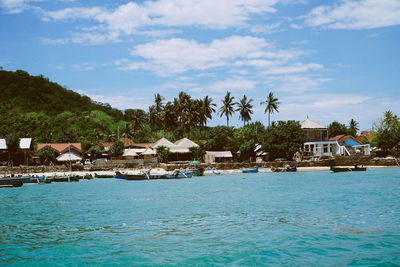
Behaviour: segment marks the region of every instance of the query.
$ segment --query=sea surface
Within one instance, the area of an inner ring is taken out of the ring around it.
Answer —
[[[400,168],[386,168],[350,173],[310,172],[282,173],[236,174],[176,180],[129,181],[111,179],[97,179],[72,183],[55,183],[47,185],[25,185],[20,188],[0,188],[0,266],[89,266],[96,265],[151,266],[157,265],[236,266],[276,265],[291,266],[340,266],[347,265],[378,266],[398,266],[400,262]]]

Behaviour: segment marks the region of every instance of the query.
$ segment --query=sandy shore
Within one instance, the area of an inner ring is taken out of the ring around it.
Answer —
[[[95,173],[99,175],[107,175],[114,176],[116,171],[75,171],[71,173],[74,175],[79,175],[83,176],[87,174],[91,174],[94,178]],[[331,167],[298,167],[297,170],[298,172],[321,171],[329,171]],[[31,175],[46,176],[51,176],[55,175],[60,176],[69,174],[69,172],[48,172],[46,173],[30,173]],[[235,174],[242,173],[241,169],[234,169],[230,170],[217,170],[221,174]],[[122,173],[136,174],[141,173],[144,169],[121,169]],[[168,173],[164,169],[160,168],[156,168],[151,170],[151,174],[163,174]],[[386,168],[397,168],[394,166],[367,166],[366,165],[367,169]],[[259,168],[259,173],[265,173],[272,172],[270,168],[264,168]],[[213,171],[207,170],[204,173],[205,176],[211,175],[215,175]],[[352,166],[339,166],[342,167],[354,167]]]

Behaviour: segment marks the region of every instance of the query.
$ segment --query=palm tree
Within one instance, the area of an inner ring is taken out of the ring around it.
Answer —
[[[162,116],[162,112],[164,108],[164,106],[163,102],[165,98],[158,93],[154,95],[154,100],[155,104],[153,105],[154,107],[154,119],[155,127],[157,128],[161,126],[161,122],[162,122],[161,118]]]
[[[267,99],[259,104],[261,104],[261,105],[265,104],[267,105],[265,110],[264,113],[267,113],[268,111],[268,126],[270,126],[270,114],[275,112],[273,111],[279,112],[278,109],[280,102],[279,103],[277,97],[276,99],[272,92],[270,92]]]
[[[239,111],[240,117],[240,118],[243,122],[243,125],[247,124],[246,123],[246,122],[251,121],[251,114],[253,114],[253,109],[252,111],[253,105],[250,103],[254,100],[252,99],[247,100],[247,96],[245,94],[241,100],[240,98],[240,102],[236,103],[238,107],[235,111]]]
[[[356,137],[357,133],[359,129],[359,123],[353,119],[351,119],[349,123],[348,134],[354,136],[352,137]]]
[[[219,112],[221,118],[225,113],[225,115],[227,119],[227,127],[229,127],[229,117],[233,115],[235,112],[235,111],[234,107],[236,103],[233,102],[234,97],[231,97],[230,92],[227,92],[224,99],[222,101],[223,105],[220,107]]]
[[[201,124],[202,126],[206,126],[207,125],[207,121],[208,119],[212,119],[212,113],[215,112],[214,106],[215,108],[217,104],[213,103],[213,99],[208,97],[209,96],[205,96],[202,101],[201,114]]]

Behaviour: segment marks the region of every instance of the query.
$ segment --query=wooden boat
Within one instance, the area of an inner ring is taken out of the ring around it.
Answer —
[[[192,173],[193,176],[203,176],[204,174],[204,168],[192,168],[188,170]]]
[[[45,178],[47,177],[43,176],[40,176],[26,175],[21,177],[23,181],[24,184],[31,183],[42,184],[51,183],[51,181]]]
[[[97,178],[114,178],[114,175],[104,174],[99,174],[95,173],[94,177]]]
[[[149,171],[140,173],[138,174],[128,174],[117,171],[115,176],[113,177],[117,179],[130,180],[141,180],[160,179],[166,179],[167,177],[164,173],[163,175],[157,174],[150,174],[150,172]]]
[[[367,168],[365,167],[360,167],[356,165],[353,167],[340,167],[330,166],[330,170],[333,172],[343,172],[360,171],[366,171]]]
[[[254,168],[242,168],[242,173],[258,173],[258,167]]]
[[[283,168],[280,168],[272,166],[271,168],[270,168],[272,172],[295,172],[297,171],[297,167],[294,165],[290,166],[287,166]]]
[[[23,179],[20,177],[15,177],[7,176],[9,177],[4,177],[0,178],[0,188],[7,187],[21,187],[23,184]]]
[[[193,174],[193,172],[189,170],[190,171],[184,170],[176,170],[171,173],[172,174],[167,174],[166,177],[168,179],[173,179],[188,178],[192,178]]]
[[[66,175],[64,176],[55,176],[45,177],[51,182],[79,182],[79,176],[70,176]]]

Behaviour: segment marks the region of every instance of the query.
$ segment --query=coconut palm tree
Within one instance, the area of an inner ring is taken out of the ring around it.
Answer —
[[[207,125],[207,121],[208,119],[212,119],[212,113],[216,112],[215,111],[214,107],[216,107],[216,105],[217,104],[213,103],[213,99],[207,96],[205,96],[202,101],[201,114],[201,124],[202,126],[206,126]]]
[[[227,92],[224,99],[222,101],[223,105],[220,107],[219,112],[221,118],[225,113],[225,115],[227,119],[227,127],[229,127],[229,117],[233,115],[235,112],[235,111],[234,107],[236,103],[233,102],[234,98],[235,97],[231,97],[230,92]]]
[[[250,103],[254,100],[252,99],[247,100],[247,96],[245,94],[241,100],[240,98],[240,102],[236,103],[238,107],[235,111],[239,111],[240,117],[240,118],[243,122],[243,125],[247,124],[246,123],[246,122],[251,121],[251,114],[253,114],[253,109],[252,111],[253,105]]]
[[[356,137],[357,133],[359,129],[359,123],[353,119],[351,119],[349,123],[348,134],[354,136],[352,137]]]
[[[265,104],[267,105],[265,110],[264,113],[267,113],[268,111],[268,126],[270,126],[270,114],[275,112],[273,111],[279,112],[278,110],[280,102],[278,102],[278,99],[274,96],[272,92],[270,92],[266,100],[260,103],[261,105]]]

